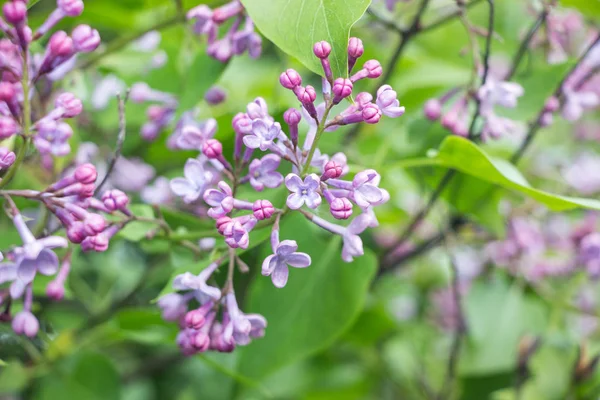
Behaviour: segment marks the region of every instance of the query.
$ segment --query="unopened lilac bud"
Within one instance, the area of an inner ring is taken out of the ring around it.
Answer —
[[[458,122],[456,115],[452,112],[448,112],[442,117],[441,121],[441,125],[445,128],[452,131],[454,129]]]
[[[225,101],[226,97],[226,92],[220,87],[216,86],[212,86],[206,93],[204,97],[207,103],[211,104],[212,105],[217,105]]]
[[[316,92],[313,86],[308,85],[305,87],[297,87],[295,91],[297,97],[300,102],[304,104],[311,103],[313,103],[316,99]]]
[[[550,112],[544,112],[541,117],[540,120],[540,126],[543,127],[548,127],[552,125],[553,123],[554,118],[552,113]]]
[[[439,100],[434,98],[427,101],[424,106],[424,114],[427,119],[431,121],[435,121],[439,119],[441,115],[442,110],[442,106]]]
[[[57,7],[65,14],[71,17],[76,17],[82,14],[84,8],[84,4],[82,0],[57,0]]]
[[[321,181],[323,181],[329,179],[336,179],[342,176],[343,172],[343,166],[337,162],[333,160],[329,160],[325,165],[323,171],[324,171],[321,177]]]
[[[204,143],[202,148],[202,152],[207,158],[212,159],[216,159],[222,156],[222,152],[223,150],[221,142],[216,139],[209,139]]]
[[[46,294],[49,298],[53,300],[58,301],[62,300],[64,298],[65,292],[64,283],[59,281],[55,279],[48,283],[46,287]]]
[[[129,199],[127,195],[123,192],[119,190],[115,189],[111,190],[105,192],[102,196],[102,201],[104,205],[109,212],[113,212],[119,210],[126,210],[126,208],[129,203]]]
[[[202,332],[197,332],[191,339],[191,344],[197,352],[204,352],[209,349],[210,343],[210,339],[208,335],[206,333]]]
[[[352,215],[352,211],[353,207],[351,202],[346,198],[336,198],[331,201],[330,206],[330,210],[333,217],[337,219],[348,219]]]
[[[185,323],[188,328],[199,329],[203,326],[206,320],[205,317],[205,311],[201,308],[189,311],[185,316]]]
[[[19,335],[25,335],[31,338],[35,337],[38,332],[39,328],[39,323],[36,317],[30,312],[24,310],[15,315],[12,322],[12,328],[15,333]]]
[[[55,57],[62,56],[68,56],[72,54],[74,50],[74,46],[72,38],[68,36],[67,32],[61,31],[56,31],[50,38],[48,45],[51,55]]]
[[[74,176],[77,182],[84,184],[92,184],[96,181],[97,177],[97,171],[94,165],[89,163],[79,165],[74,172]]]
[[[289,69],[282,73],[281,74],[279,80],[281,85],[285,88],[290,89],[294,89],[302,84],[302,79],[298,72],[292,69]]]
[[[27,14],[27,7],[25,3],[21,1],[10,1],[5,3],[3,7],[3,11],[5,19],[12,25],[18,25],[24,22],[26,18]]]
[[[14,162],[16,158],[16,157],[15,153],[4,147],[0,147],[0,169],[10,167]]]
[[[548,98],[545,103],[544,110],[548,112],[555,112],[559,110],[560,108],[560,102],[558,98],[554,96],[553,96],[549,98]]]
[[[14,97],[16,93],[14,87],[13,83],[2,81],[4,82],[0,82],[0,101],[3,101],[8,102],[14,99]]]
[[[288,125],[289,129],[290,139],[295,146],[297,146],[298,140],[298,126],[301,119],[301,114],[298,110],[294,108],[290,108],[284,112],[284,120]]]
[[[376,105],[372,103],[365,105],[362,110],[362,117],[364,121],[365,122],[369,124],[374,124],[378,123],[382,115],[382,112],[377,105]]]
[[[85,252],[91,251],[102,252],[107,251],[109,243],[109,239],[107,235],[101,233],[94,236],[89,236],[84,239],[81,243],[81,249]]]
[[[67,229],[67,237],[69,241],[75,244],[80,244],[85,240],[87,236],[85,232],[84,225],[81,221],[74,221]]]
[[[216,221],[216,227],[219,234],[223,235],[224,232],[226,227],[231,223],[232,223],[232,219],[227,216],[223,216],[225,217],[218,218]]]
[[[373,99],[373,97],[370,93],[366,92],[361,92],[357,94],[355,98],[355,102],[358,106],[359,110],[363,110],[362,109],[365,105],[370,104]]]
[[[74,117],[80,114],[83,108],[81,100],[71,93],[66,92],[58,96],[55,102],[55,107],[64,109],[63,117],[70,118]]]
[[[8,138],[15,134],[19,131],[19,126],[13,118],[4,116],[0,116],[0,140]]]
[[[332,91],[334,95],[333,100],[334,104],[338,104],[341,100],[351,95],[353,90],[353,82],[349,79],[341,78],[337,78],[333,84]]]
[[[378,78],[382,73],[382,67],[379,61],[375,60],[368,60],[363,66],[364,69],[367,70],[368,74],[368,78],[375,79],[373,78]]]
[[[243,134],[249,134],[252,130],[252,121],[247,114],[243,113],[239,113],[234,116],[232,121],[232,125],[236,133]]]
[[[101,39],[98,31],[94,29],[87,25],[78,25],[72,32],[72,37],[75,50],[79,52],[88,53],[93,51],[97,49],[100,44]]]
[[[315,43],[313,47],[313,51],[316,57],[320,59],[322,59],[327,58],[330,54],[332,50],[332,48],[330,44],[326,41],[321,41],[316,43]]]
[[[358,58],[362,56],[364,52],[364,47],[362,42],[359,38],[351,37],[348,43],[348,72],[351,72]]]
[[[256,200],[253,205],[253,213],[254,217],[258,220],[262,220],[271,218],[275,211],[275,209],[271,202],[267,200]]]
[[[85,233],[89,236],[93,236],[101,233],[105,229],[106,225],[106,221],[102,215],[93,213],[88,213],[84,221],[83,220],[84,225],[84,229]]]

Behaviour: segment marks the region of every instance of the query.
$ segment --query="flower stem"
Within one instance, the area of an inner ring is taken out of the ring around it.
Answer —
[[[322,117],[318,125],[316,133],[307,158],[303,169],[301,175],[305,175],[308,171],[318,144],[319,140],[325,129],[325,125],[329,114],[333,106],[333,101],[328,103]]]

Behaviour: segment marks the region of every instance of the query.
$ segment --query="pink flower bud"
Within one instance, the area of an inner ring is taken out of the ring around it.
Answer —
[[[441,121],[441,125],[445,128],[452,131],[454,129],[458,122],[456,115],[452,112],[448,112],[442,117]]]
[[[225,101],[226,97],[226,92],[221,88],[217,86],[212,86],[206,93],[204,97],[207,103],[211,104],[212,105],[216,105],[220,104]]]
[[[10,1],[5,3],[3,7],[3,11],[5,19],[12,25],[16,25],[20,24],[26,20],[27,14],[27,7],[25,3],[20,1]]]
[[[109,239],[107,235],[101,233],[94,236],[89,236],[81,242],[81,247],[84,252],[93,251],[99,252],[103,252],[107,250],[109,243]]]
[[[236,133],[243,134],[249,134],[252,130],[252,121],[247,114],[243,113],[239,113],[234,116],[232,121],[232,125]]]
[[[305,87],[297,87],[295,91],[295,93],[299,101],[304,104],[311,103],[315,102],[316,96],[316,92],[313,86],[308,85]]]
[[[95,182],[97,178],[97,171],[94,165],[90,164],[91,163],[87,163],[81,165],[77,167],[74,173],[74,176],[77,182],[84,184],[91,184]]]
[[[289,89],[293,89],[302,84],[302,79],[298,72],[292,69],[289,69],[282,73],[281,74],[279,80],[281,85],[285,88]]]
[[[206,157],[210,159],[214,159],[219,158],[222,154],[223,149],[221,142],[216,139],[209,139],[204,143],[202,148],[202,152]]]
[[[129,202],[128,196],[123,192],[119,190],[115,189],[111,190],[105,192],[102,196],[102,201],[104,205],[109,212],[113,212],[119,210],[124,210],[127,206]]]
[[[192,310],[186,313],[185,318],[185,323],[188,328],[196,329],[200,329],[204,325],[206,320],[205,317],[205,312],[200,308],[198,309]]]
[[[82,243],[87,236],[84,229],[84,224],[79,221],[74,221],[67,229],[67,237],[72,243],[77,244]]]
[[[68,56],[72,54],[74,49],[73,41],[71,37],[69,37],[67,33],[63,31],[56,31],[51,37],[49,41],[48,46],[50,52],[52,56],[56,57],[61,56]]]
[[[363,65],[363,69],[365,69],[368,73],[368,78],[375,79],[373,78],[378,78],[382,73],[382,67],[379,61],[375,60],[369,60]]]
[[[232,219],[229,217],[225,216],[216,220],[216,227],[219,233],[219,234],[223,235],[224,233],[225,228],[231,223],[232,223]]]
[[[71,118],[76,116],[81,113],[83,108],[81,100],[71,93],[66,93],[60,94],[55,101],[55,107],[64,109],[63,117],[67,118]]]
[[[46,287],[46,295],[51,299],[57,301],[59,301],[63,299],[65,294],[65,290],[64,285],[63,283],[58,281],[59,280],[54,280],[50,282],[49,282],[47,286]]]
[[[337,219],[348,219],[352,214],[352,209],[353,207],[351,202],[346,198],[336,198],[331,201],[330,206],[330,210],[333,217]]]
[[[15,89],[13,84],[9,82],[3,81],[4,82],[0,82],[0,101],[3,101],[8,102],[14,99],[15,94]]]
[[[210,344],[210,340],[209,336],[205,333],[200,331],[200,332],[195,333],[195,334],[191,339],[191,344],[197,352],[204,352],[209,349]]]
[[[5,139],[15,134],[19,131],[19,126],[13,118],[4,116],[0,116],[0,140]]]
[[[0,147],[0,169],[10,167],[14,162],[16,158],[16,157],[15,153],[4,147]]]
[[[84,9],[84,5],[82,0],[57,0],[57,7],[65,14],[69,16],[74,17],[81,15]]]
[[[354,59],[359,58],[363,55],[364,51],[364,48],[363,43],[361,39],[355,37],[351,37],[350,39],[349,37],[348,48],[348,53],[349,57],[356,58]]]
[[[353,85],[350,79],[341,78],[337,78],[334,82],[332,89],[334,96],[334,103],[337,104],[343,99],[351,95],[353,89]]]
[[[298,110],[294,108],[290,108],[284,112],[284,121],[289,125],[297,125],[300,123],[301,119],[301,114]]]
[[[378,123],[382,115],[382,111],[380,110],[378,106],[372,103],[369,103],[363,107],[362,114],[363,121],[369,124],[374,124]]]
[[[271,202],[267,200],[257,200],[253,205],[253,213],[254,217],[258,220],[262,220],[271,218],[275,211],[275,209]]]
[[[38,332],[39,328],[39,323],[37,319],[31,312],[23,310],[14,316],[12,323],[12,328],[15,333],[19,335],[24,335],[31,338],[35,337]]]
[[[93,29],[87,25],[79,25],[73,30],[72,34],[73,42],[75,50],[79,52],[88,53],[94,51],[100,44],[101,39],[99,34],[97,30]]]
[[[322,175],[321,180],[322,181],[329,179],[336,179],[343,175],[343,166],[335,161],[331,160],[326,163],[324,167],[324,171]]]
[[[93,213],[88,213],[84,221],[82,221],[84,224],[84,228],[85,232],[88,236],[92,236],[96,235],[100,233],[105,229],[106,225],[106,221],[102,215]]]
[[[555,112],[559,110],[560,108],[560,102],[558,98],[554,96],[551,97],[547,99],[544,107],[545,111],[550,112]]]
[[[442,106],[439,100],[434,98],[427,101],[424,106],[424,114],[427,119],[431,121],[435,121],[439,119],[441,115],[442,110]]]
[[[320,59],[322,59],[327,58],[330,54],[332,50],[332,48],[330,44],[326,41],[321,41],[316,43],[315,43],[313,47],[313,51],[316,57]]]

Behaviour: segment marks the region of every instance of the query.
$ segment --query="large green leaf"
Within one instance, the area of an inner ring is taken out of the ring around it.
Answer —
[[[588,18],[592,18],[597,20],[600,19],[600,0],[561,0],[561,5],[566,7],[570,7],[577,8],[584,16]]]
[[[332,44],[333,49],[330,60],[334,76],[347,76],[347,44],[350,28],[365,12],[371,0],[289,0],[285,1],[259,0],[241,0],[258,28],[266,37],[287,53],[295,57],[316,73],[323,74],[319,61],[312,52],[313,43],[324,40]]]
[[[312,265],[306,269],[293,269],[286,287],[282,289],[275,288],[270,279],[259,275],[251,285],[249,299],[244,308],[246,312],[255,312],[263,314],[268,319],[267,335],[241,350],[240,370],[242,374],[260,380],[284,366],[308,356],[326,347],[349,328],[362,309],[371,280],[374,276],[377,265],[375,256],[367,250],[365,255],[348,264],[343,262],[340,257],[341,238],[337,237],[325,242],[302,216],[291,215],[282,224],[281,239],[296,239],[300,251],[310,254],[312,258]],[[270,246],[265,245],[265,255],[270,252]]]
[[[452,136],[445,139],[440,148],[432,157],[402,161],[394,166],[414,167],[421,166],[439,166],[454,169],[480,179],[524,194],[544,204],[554,211],[560,211],[581,208],[600,210],[600,201],[591,199],[563,196],[536,189],[531,186],[514,165],[503,159],[491,158],[485,151],[475,144],[464,138]]]

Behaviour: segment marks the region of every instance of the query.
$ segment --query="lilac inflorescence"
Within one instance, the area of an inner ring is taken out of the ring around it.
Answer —
[[[272,116],[264,99],[258,97],[232,119],[235,136],[232,158],[226,159],[222,144],[214,137],[217,123],[207,122],[201,127],[188,124],[175,133],[180,147],[199,151],[198,157],[186,161],[184,176],[170,180],[171,190],[189,207],[195,205],[204,206],[206,214],[215,221],[216,232],[221,236],[230,253],[230,271],[235,262],[243,272],[249,268],[235,255],[235,249],[246,249],[250,246],[252,230],[271,225],[271,243],[273,254],[266,257],[262,265],[262,274],[270,277],[277,288],[284,288],[291,277],[289,267],[308,268],[312,258],[300,249],[297,241],[290,239],[280,240],[280,220],[289,213],[297,212],[325,231],[343,238],[342,260],[349,262],[364,254],[360,233],[378,225],[373,209],[389,200],[389,193],[379,186],[382,177],[374,170],[366,169],[350,177],[346,157],[342,152],[329,156],[318,149],[320,137],[345,125],[363,123],[376,124],[384,116],[393,118],[401,116],[405,110],[400,104],[395,91],[388,84],[380,87],[375,97],[368,92],[352,93],[363,79],[376,79],[383,73],[380,63],[375,60],[367,60],[360,69],[353,73],[354,66],[365,51],[360,40],[351,37],[348,47],[348,77],[334,77],[329,60],[332,50],[328,42],[317,42],[312,50],[323,66],[323,101],[317,101],[317,90],[311,85],[303,85],[303,79],[297,71],[289,68],[279,76],[280,85],[291,91],[299,103],[298,107],[286,110],[282,117],[284,126]],[[176,340],[186,355],[208,350],[231,351],[235,345],[247,344],[253,337],[262,336],[266,323],[263,317],[242,314],[237,307],[231,281],[227,281],[222,290],[207,286],[206,280],[227,257],[223,257],[197,276],[186,274],[175,280],[174,289],[194,292],[165,295],[159,302],[165,319],[182,321],[182,330]],[[240,189],[245,184],[260,193],[283,186],[287,191],[287,200],[280,207],[263,198],[244,198]],[[323,218],[310,211],[322,208],[324,203],[329,209],[331,218]],[[351,219],[346,227],[331,221]],[[197,303],[198,307],[189,310],[188,303]],[[220,311],[222,315],[221,323],[216,320]]]
[[[235,55],[240,55],[246,52],[253,58],[259,57],[262,50],[262,41],[260,36],[255,32],[254,24],[248,15],[246,15],[245,10],[242,4],[239,0],[234,0],[215,9],[211,9],[206,5],[200,5],[188,11],[187,15],[187,19],[193,22],[193,32],[197,35],[206,38],[208,44],[207,53],[212,57],[222,62],[227,62]],[[233,21],[226,34],[220,38],[218,36],[219,27],[229,21]]]

